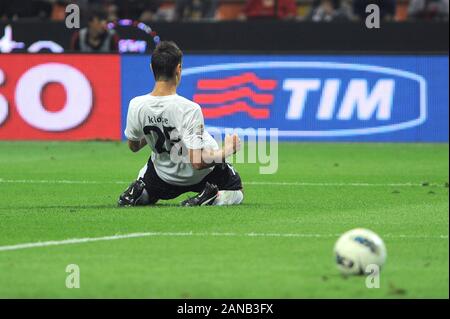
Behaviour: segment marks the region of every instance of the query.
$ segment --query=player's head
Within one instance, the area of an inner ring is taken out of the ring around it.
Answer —
[[[161,41],[156,47],[152,55],[151,61],[151,65],[155,80],[156,81],[174,81],[177,86],[181,79],[181,65],[183,53],[174,42],[170,41]]]

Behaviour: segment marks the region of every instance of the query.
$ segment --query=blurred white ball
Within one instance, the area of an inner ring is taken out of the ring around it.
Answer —
[[[334,247],[334,254],[337,266],[341,273],[345,275],[360,275],[365,274],[366,270],[369,265],[377,265],[380,270],[385,263],[387,255],[386,247],[382,239],[377,234],[370,230],[361,228],[357,228],[344,233],[337,241]]]

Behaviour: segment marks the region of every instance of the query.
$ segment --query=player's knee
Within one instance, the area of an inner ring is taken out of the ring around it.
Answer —
[[[148,193],[147,189],[144,189],[143,193],[139,201],[138,205],[143,206],[149,205],[153,205],[157,203],[158,202],[158,198],[155,197]]]
[[[238,205],[242,203],[244,198],[244,195],[243,190],[239,190],[235,192],[237,193],[236,198],[235,205]]]
[[[244,198],[243,192],[241,190],[231,191],[223,190],[225,191],[219,191],[219,193],[213,205],[220,206],[237,205],[241,204]]]

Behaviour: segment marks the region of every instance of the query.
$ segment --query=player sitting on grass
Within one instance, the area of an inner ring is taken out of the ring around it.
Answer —
[[[240,141],[237,135],[225,137],[224,145],[221,149],[212,136],[204,130],[204,119],[199,105],[176,94],[176,90],[181,78],[182,66],[182,53],[175,43],[163,41],[154,50],[151,61],[151,65],[155,80],[155,85],[151,94],[135,97],[130,101],[125,132],[129,147],[133,152],[137,152],[148,144],[153,152],[148,162],[140,172],[137,178],[120,197],[118,202],[119,206],[130,206],[154,204],[161,199],[166,200],[175,198],[186,192],[196,192],[200,194],[182,202],[182,206],[225,205],[232,205],[239,204],[243,201],[242,184],[239,174],[225,160],[240,149]]]

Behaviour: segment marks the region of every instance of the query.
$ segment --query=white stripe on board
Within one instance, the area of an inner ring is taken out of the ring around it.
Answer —
[[[244,181],[243,185],[268,186],[272,185],[275,186],[307,186],[330,187],[412,187],[425,186],[420,183],[404,182],[406,183],[377,183],[355,182],[274,182]],[[19,179],[15,180],[7,179],[0,179],[0,183],[35,184],[106,184],[112,184],[125,185],[131,183],[131,181],[99,181],[77,180],[29,180]],[[427,183],[426,186],[444,186],[444,184],[431,183]]]
[[[79,244],[91,242],[117,240],[122,239],[148,237],[251,237],[256,238],[260,237],[267,238],[271,237],[288,238],[335,238],[339,236],[339,234],[324,234],[302,233],[258,233],[254,232],[248,233],[220,232],[194,232],[190,231],[188,232],[146,232],[125,234],[121,235],[119,234],[110,236],[98,237],[75,238],[71,239],[28,243],[0,246],[0,251],[11,251],[41,247],[58,246],[72,244]],[[424,235],[405,235],[385,234],[382,238],[405,239],[448,239],[448,235],[436,235],[432,236]]]

